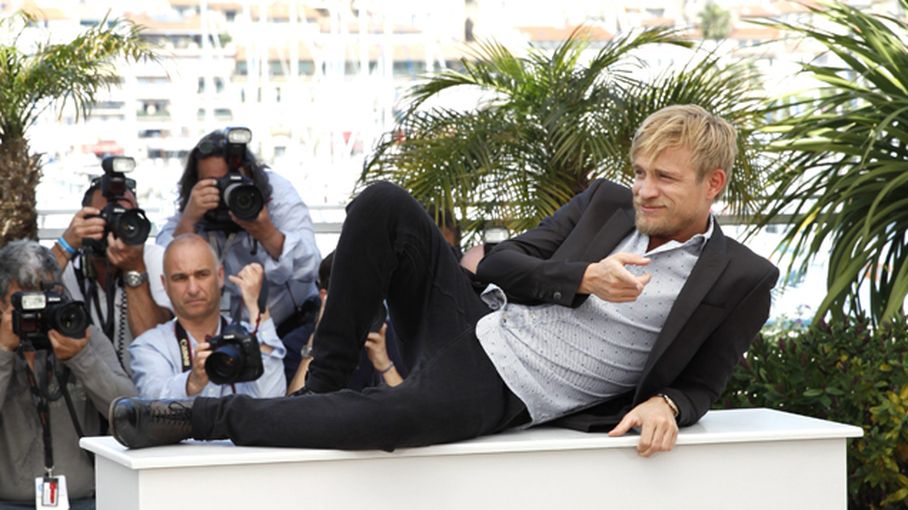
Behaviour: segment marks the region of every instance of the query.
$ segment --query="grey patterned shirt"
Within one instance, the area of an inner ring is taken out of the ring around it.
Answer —
[[[647,253],[649,236],[634,230],[611,253],[623,252],[641,255],[652,260],[648,266],[625,266],[634,274],[652,273],[652,278],[636,301],[625,303],[612,303],[591,295],[582,305],[575,309],[555,304],[529,306],[508,303],[504,292],[493,284],[485,289],[481,297],[495,311],[482,318],[476,326],[477,337],[506,384],[526,405],[532,420],[528,426],[547,422],[597,404],[634,388],[640,379],[646,360],[674,302],[713,231],[714,219],[711,218],[707,233],[696,235],[684,243],[671,241]]]

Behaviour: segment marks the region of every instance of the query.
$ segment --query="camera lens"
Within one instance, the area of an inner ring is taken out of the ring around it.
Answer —
[[[213,351],[206,361],[205,368],[207,374],[210,380],[216,384],[226,384],[236,381],[239,377],[245,364],[244,356],[241,350],[234,344],[226,344]]]
[[[256,218],[264,205],[264,201],[261,193],[254,185],[242,183],[232,183],[224,190],[224,201],[232,213],[237,217],[243,220],[252,220]]]
[[[49,327],[70,338],[81,338],[89,324],[89,320],[86,312],[81,302],[74,301],[53,307],[49,312]]]
[[[116,237],[122,239],[124,243],[131,245],[137,245],[144,244],[148,237],[151,228],[150,221],[145,217],[144,212],[140,209],[130,209],[112,218],[110,227]]]

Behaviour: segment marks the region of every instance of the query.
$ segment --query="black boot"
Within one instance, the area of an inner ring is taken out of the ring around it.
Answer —
[[[122,397],[112,401],[109,410],[110,432],[115,439],[126,447],[134,449],[177,443],[191,437],[191,422],[192,400],[145,400],[137,398]]]

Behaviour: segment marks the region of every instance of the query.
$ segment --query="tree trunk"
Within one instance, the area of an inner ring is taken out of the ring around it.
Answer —
[[[0,142],[0,247],[12,240],[25,238],[37,239],[36,187],[41,177],[40,156],[30,154],[27,140],[23,138],[15,138]]]

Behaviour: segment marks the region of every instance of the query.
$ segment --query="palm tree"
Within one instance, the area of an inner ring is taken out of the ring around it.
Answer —
[[[27,53],[17,48],[22,34],[35,19],[27,13],[17,13],[1,23],[15,35],[11,43],[0,46],[0,244],[19,238],[36,238],[37,231],[36,218],[35,190],[41,176],[41,156],[31,152],[26,134],[28,129],[42,112],[56,103],[61,109],[70,103],[74,105],[79,116],[86,116],[98,91],[119,81],[114,63],[120,58],[135,60],[153,58],[152,50],[140,36],[140,27],[127,20],[105,20],[65,44],[38,43]]]
[[[463,220],[464,232],[476,234],[488,218],[503,222],[516,233],[534,225],[586,187],[592,178],[605,177],[627,183],[633,178],[628,153],[633,130],[646,115],[669,104],[696,103],[737,123],[748,146],[757,143],[751,134],[763,124],[752,68],[742,63],[724,67],[716,55],[696,53],[692,64],[677,72],[665,72],[648,82],[640,79],[646,64],[633,53],[644,46],[662,44],[690,47],[673,30],[655,29],[615,38],[583,64],[587,44],[580,29],[550,53],[534,48],[521,58],[497,43],[481,43],[472,59],[463,60],[464,71],[445,70],[415,86],[408,95],[412,103],[394,130],[386,134],[364,167],[361,185],[383,178],[399,183],[419,200],[436,205],[436,210],[456,209],[455,215]],[[757,154],[749,149],[743,152],[727,198],[739,207],[747,206],[759,186]],[[462,111],[441,107],[429,107],[430,100],[460,89],[479,90],[485,99],[474,109]]]
[[[767,214],[757,227],[780,215],[793,212],[799,223],[786,234],[783,243],[803,269],[816,255],[825,255],[826,246],[831,244],[827,282],[828,293],[815,314],[818,321],[830,313],[835,321],[850,313],[869,312],[875,322],[889,320],[901,313],[908,293],[908,128],[908,49],[903,42],[908,26],[902,18],[867,13],[840,3],[810,8],[814,14],[830,21],[827,25],[774,23],[826,46],[828,64],[806,63],[802,70],[823,83],[813,98],[802,103],[803,112],[780,121],[772,129],[783,133],[772,148],[782,155],[781,163],[769,178],[775,188]],[[869,290],[869,304],[859,291],[865,285]],[[908,0],[899,0],[903,10],[908,8]]]

